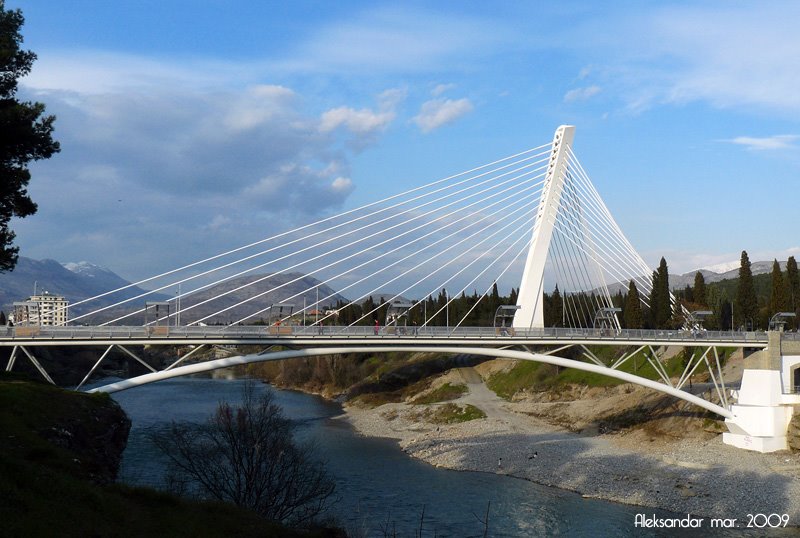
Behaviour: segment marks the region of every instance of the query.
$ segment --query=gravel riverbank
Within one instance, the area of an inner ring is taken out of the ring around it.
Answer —
[[[723,444],[720,436],[704,439],[691,438],[678,440],[653,439],[636,431],[624,434],[573,433],[525,413],[525,405],[501,400],[481,382],[468,380],[469,393],[454,402],[472,404],[486,412],[487,418],[455,424],[437,425],[424,420],[423,407],[400,403],[387,404],[371,409],[348,405],[345,417],[362,435],[397,439],[405,452],[430,464],[451,469],[502,473],[581,493],[585,496],[713,518],[736,518],[741,526],[746,525],[749,514],[788,514],[792,526],[800,525],[800,456],[786,452],[763,454],[740,450]]]

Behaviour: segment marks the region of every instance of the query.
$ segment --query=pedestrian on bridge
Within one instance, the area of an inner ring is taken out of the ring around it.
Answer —
[[[379,334],[380,327],[379,323],[377,319],[375,319],[374,332],[375,336]]]

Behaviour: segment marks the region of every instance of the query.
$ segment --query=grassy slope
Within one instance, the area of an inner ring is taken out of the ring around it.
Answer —
[[[510,400],[517,391],[530,388],[539,391],[552,389],[567,384],[578,384],[592,387],[615,386],[624,382],[620,380],[599,374],[573,369],[562,369],[548,364],[526,361],[518,361],[509,371],[496,373],[488,381],[488,386],[500,396]],[[634,374],[651,380],[661,380],[654,368],[646,359],[642,351],[620,366],[618,370]],[[684,369],[683,355],[679,354],[663,363],[668,375],[673,378],[680,376]],[[591,349],[598,358],[606,364],[611,364],[615,358],[612,354],[614,350],[610,348]],[[732,350],[726,350],[720,356],[721,364]],[[695,372],[701,374],[707,370],[702,366]]]
[[[105,486],[94,484],[88,479],[95,472],[89,462],[79,460],[86,454],[78,454],[51,442],[41,435],[65,421],[81,420],[86,425],[89,438],[97,433],[94,429],[103,427],[94,417],[107,406],[114,405],[107,396],[92,396],[65,391],[46,385],[11,379],[3,375],[0,379],[0,506],[1,535],[9,536],[192,536],[307,536],[267,522],[252,513],[221,503],[191,502],[151,490],[113,484]]]

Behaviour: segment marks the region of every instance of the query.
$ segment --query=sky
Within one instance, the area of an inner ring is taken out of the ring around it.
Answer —
[[[56,118],[55,135],[63,150],[51,159],[33,164],[29,192],[40,207],[36,215],[12,222],[22,256],[99,264],[135,280],[548,142],[559,124],[576,125],[574,150],[623,231],[652,268],[664,256],[673,274],[737,261],[745,249],[753,261],[799,255],[797,198],[800,168],[800,3],[724,1],[536,2],[351,2],[223,0],[6,0],[6,7],[24,11],[23,46],[39,56],[30,75],[20,82],[20,98],[42,101]]]

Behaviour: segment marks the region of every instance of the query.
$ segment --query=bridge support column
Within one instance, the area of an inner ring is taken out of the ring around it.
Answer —
[[[736,447],[765,453],[788,449],[787,432],[794,410],[794,406],[800,403],[800,343],[781,341],[780,334],[776,332],[769,335],[769,347],[746,359],[740,390],[731,392],[738,402],[730,407],[736,418],[725,421],[729,431],[723,434],[723,442]],[[782,353],[798,353],[791,355]]]
[[[532,234],[532,238],[521,282],[517,304],[521,306],[514,315],[512,326],[519,329],[544,328],[543,311],[543,282],[545,265],[567,171],[568,149],[572,144],[575,126],[562,125],[555,132],[551,154]]]

